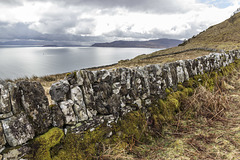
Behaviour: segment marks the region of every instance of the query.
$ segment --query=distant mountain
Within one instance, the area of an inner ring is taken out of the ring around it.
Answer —
[[[181,40],[171,39],[167,39],[163,38],[165,39],[160,39],[145,41],[116,41],[108,43],[96,43],[91,46],[94,47],[117,47],[136,48],[168,48],[176,46],[182,43],[182,41]]]

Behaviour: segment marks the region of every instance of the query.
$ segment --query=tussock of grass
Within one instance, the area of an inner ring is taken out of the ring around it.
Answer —
[[[230,108],[228,100],[228,97],[224,94],[222,93],[220,89],[216,91],[212,92],[208,90],[204,87],[203,86],[199,86],[194,92],[193,96],[190,97],[185,100],[183,104],[186,108],[184,109],[188,111],[186,112],[191,112],[195,114],[195,117],[199,117],[200,116],[204,117],[208,119],[220,119],[225,115],[226,111]]]

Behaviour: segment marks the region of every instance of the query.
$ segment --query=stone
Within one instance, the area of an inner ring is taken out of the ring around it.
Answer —
[[[16,92],[17,92],[17,88],[16,84],[12,83],[9,82],[8,85],[8,90],[10,95],[10,99],[12,107],[12,110],[13,114],[17,114],[21,112],[21,106],[19,105],[18,104],[16,97],[15,91]]]
[[[110,72],[107,70],[102,70],[100,71],[104,73],[103,74],[101,78],[101,81],[108,82],[109,82],[109,81],[111,78]]]
[[[136,104],[140,110],[142,107],[142,100],[140,99],[138,99],[134,101],[134,104]]]
[[[83,85],[83,81],[84,81],[81,75],[82,75],[82,71],[81,73],[82,70],[81,70],[76,73],[77,83],[80,87],[81,86]]]
[[[2,121],[3,128],[5,137],[6,137],[6,140],[10,146],[15,146],[20,145],[27,142],[28,140],[33,139],[33,138],[35,135],[34,129],[32,125],[27,118],[25,114],[21,113],[21,114],[16,115],[7,119],[3,120]]]
[[[113,83],[112,89],[113,87],[113,93],[115,94],[119,94],[121,89],[121,85],[120,82],[115,82],[117,83]]]
[[[106,107],[107,108],[109,113],[112,114],[116,115],[119,111],[121,106],[120,95],[116,94],[114,94],[108,99]]]
[[[10,112],[5,114],[0,114],[0,120],[8,118],[14,115],[12,114],[14,113]]]
[[[21,81],[16,84],[17,86],[16,96],[17,98],[17,103],[18,101],[26,114],[27,114],[30,121],[33,125],[35,132],[37,135],[45,133],[51,125],[50,109],[49,106],[48,100],[45,94],[45,92],[42,86],[39,82],[33,82]]]
[[[74,104],[72,100],[67,100],[69,101],[64,101],[59,103],[59,105],[64,115],[65,119],[65,124],[70,125],[75,125],[76,123],[76,117],[73,110],[73,106]]]
[[[21,155],[21,151],[20,153],[17,149],[13,149],[7,152],[8,153],[3,154],[3,160],[8,160],[13,159],[11,160],[16,160],[20,158],[19,155]]]
[[[31,149],[29,146],[22,146],[19,148],[17,148],[9,149],[6,154],[5,152],[2,157],[3,159],[4,160],[23,160],[25,159],[21,159],[28,153],[30,153]]]
[[[51,99],[55,101],[55,102],[59,102],[67,100],[67,95],[70,90],[70,85],[68,81],[66,80],[60,80],[60,81],[53,84],[50,89],[50,92],[49,92],[51,96]]]
[[[77,78],[83,79],[83,84],[81,90],[82,88],[83,93],[84,101],[87,108],[93,108],[91,107],[95,106],[95,102],[94,98],[93,94],[94,96],[93,84],[94,80],[93,82],[94,76],[93,78],[94,74],[92,72],[84,70],[81,70],[81,78],[79,77]]]
[[[9,93],[7,88],[1,84],[0,85],[0,113],[2,113],[2,114],[11,112],[11,106],[10,102]]]
[[[73,108],[76,115],[78,119],[78,121],[83,121],[88,119],[88,117],[85,103],[83,97],[82,91],[78,86],[71,89],[71,98],[74,103],[74,107]]]
[[[73,73],[68,74],[66,78],[70,85],[75,85],[77,83],[76,80],[76,72],[71,72]]]
[[[6,142],[3,129],[2,124],[0,121],[0,150],[3,148],[4,148],[4,147],[6,143]],[[0,153],[1,153],[2,152],[0,152]]]
[[[51,108],[51,112],[52,124],[55,128],[56,127],[62,128],[64,125],[64,118],[65,118],[63,113],[59,107],[58,105],[51,105],[50,110]]]
[[[184,72],[182,67],[181,66],[177,66],[176,71],[177,69],[177,82],[180,83],[184,82],[185,78],[184,80]]]

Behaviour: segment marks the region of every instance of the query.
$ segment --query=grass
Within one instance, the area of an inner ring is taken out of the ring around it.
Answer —
[[[228,75],[228,78],[224,78],[219,81],[210,81],[206,78],[206,82],[212,83],[209,85],[203,85],[196,89],[192,96],[182,101],[177,98],[184,96],[184,92],[176,92],[175,95],[169,98],[165,101],[159,100],[157,104],[161,109],[159,110],[153,109],[151,113],[157,113],[151,118],[151,122],[147,121],[139,112],[135,112],[128,114],[130,115],[118,123],[113,134],[113,143],[109,144],[108,139],[103,139],[103,137],[109,134],[108,130],[97,129],[84,135],[84,139],[81,135],[66,135],[58,145],[46,143],[47,147],[43,148],[46,152],[48,157],[53,155],[55,159],[65,159],[71,157],[77,159],[81,159],[84,157],[95,159],[238,159],[240,156],[240,92],[240,73],[235,70],[233,73]],[[121,60],[118,64],[107,67],[100,67],[96,69],[107,69],[121,67],[128,67],[143,66],[149,64],[162,64],[179,60],[190,59],[209,54],[209,50],[193,50],[189,51],[189,49],[203,47],[229,50],[239,48],[240,46],[238,26],[240,22],[240,13],[217,25],[213,26],[209,29],[190,39],[184,44],[180,46],[159,51],[146,55],[141,55],[131,60]],[[15,81],[25,80],[32,81],[39,81],[43,86],[49,99],[49,89],[51,84],[64,78],[66,74],[59,74],[50,76],[38,77],[34,76],[30,78],[26,77]],[[171,113],[176,111],[177,114],[173,117],[161,112]],[[151,131],[147,130],[150,124],[147,123],[152,123],[153,127]],[[166,105],[172,105],[171,109],[166,109]],[[174,55],[166,55],[178,52],[182,52]],[[154,131],[155,136],[150,136],[152,131]],[[211,86],[212,84],[216,84],[215,88]],[[164,126],[162,126],[162,121],[164,121]],[[57,143],[61,140],[57,138]]]
[[[131,148],[132,149],[127,148],[121,151],[122,154],[114,154],[114,148],[105,152],[106,156],[110,159],[132,159],[136,160],[159,159],[163,160],[180,159],[235,159],[239,159],[240,155],[240,77],[240,73],[236,70],[226,77],[220,78],[214,90],[210,91],[203,86],[199,86],[191,97],[187,98],[181,105],[182,109],[183,110],[176,115],[176,121],[169,123],[163,127],[163,131],[160,133],[160,138],[157,139],[150,144],[141,144]]]

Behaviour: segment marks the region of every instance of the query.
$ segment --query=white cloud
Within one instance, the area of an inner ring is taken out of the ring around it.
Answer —
[[[10,6],[18,1],[11,0],[12,1],[0,1],[0,21],[4,22],[5,26],[12,24],[23,23],[30,30],[38,32],[40,34],[54,35],[55,38],[57,34],[66,35],[60,37],[62,38],[79,40],[79,38],[73,38],[74,36],[93,37],[96,37],[87,39],[93,41],[98,37],[111,40],[122,39],[139,39],[162,38],[176,38],[180,39],[189,38],[201,31],[206,29],[211,25],[216,24],[230,17],[231,14],[236,10],[239,5],[239,0],[233,0],[223,1],[232,4],[227,7],[216,7],[220,4],[219,0],[214,3],[207,0],[202,1],[194,0],[167,0],[169,1],[161,0],[96,0],[26,0],[19,1],[11,9],[5,6]],[[224,2],[221,0],[221,4]],[[97,38],[99,41],[101,38]]]

